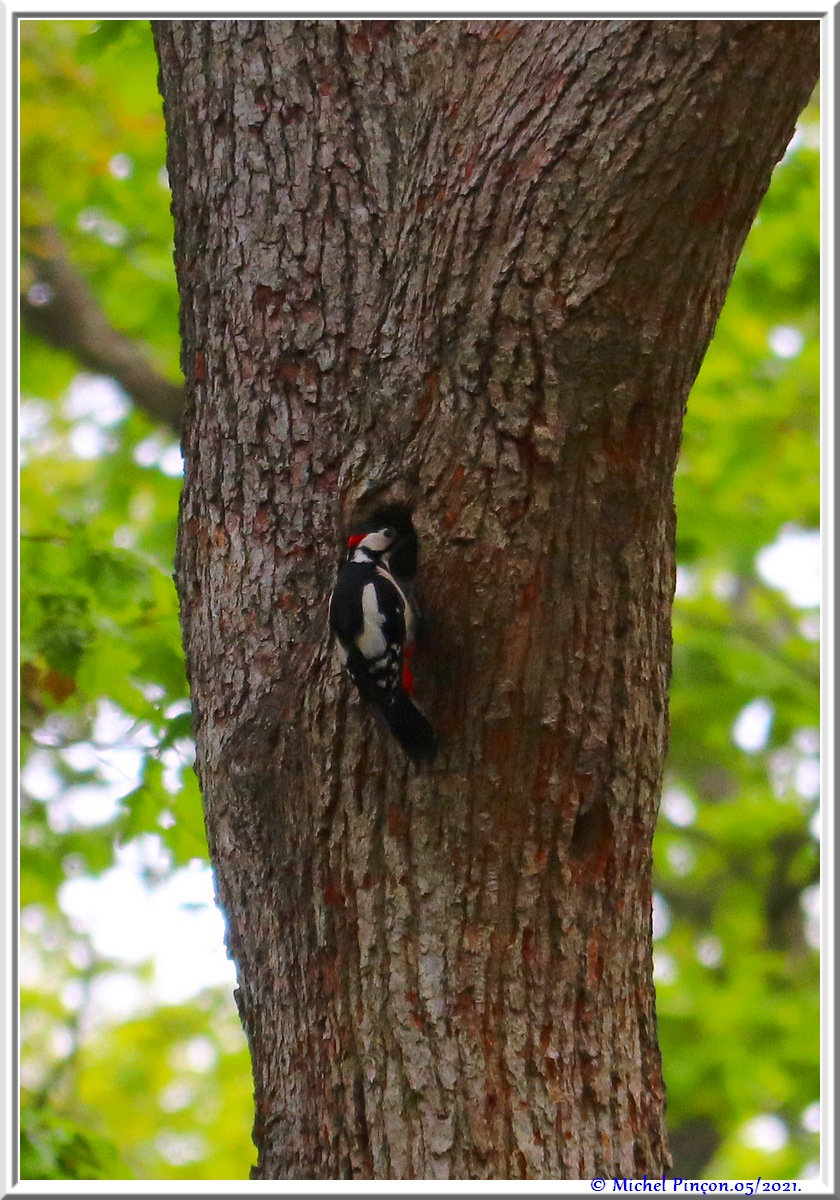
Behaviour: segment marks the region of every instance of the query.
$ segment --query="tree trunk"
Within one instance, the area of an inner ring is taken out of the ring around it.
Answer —
[[[410,21],[155,21],[167,125],[188,402],[177,574],[209,843],[254,1067],[258,1179],[493,1179],[660,1175],[668,1166],[651,960],[651,847],[666,745],[674,536],[672,485],[685,400],[713,330],[740,246],[817,75],[819,21]],[[405,498],[421,534],[420,594],[429,629],[417,661],[418,696],[444,745],[432,769],[414,770],[351,692],[326,639],[327,604],[348,521],[369,502]]]

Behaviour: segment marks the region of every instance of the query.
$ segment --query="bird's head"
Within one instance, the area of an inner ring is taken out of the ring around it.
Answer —
[[[386,526],[380,529],[356,533],[349,536],[347,540],[347,546],[354,561],[379,561],[386,557],[398,538],[394,527]]]

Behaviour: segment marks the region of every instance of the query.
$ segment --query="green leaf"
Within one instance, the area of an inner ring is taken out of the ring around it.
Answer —
[[[133,1177],[122,1162],[114,1144],[69,1121],[57,1118],[42,1109],[36,1109],[23,1105],[21,1111],[20,1151],[21,1155],[20,1168],[21,1178],[27,1180],[68,1180],[125,1179]]]

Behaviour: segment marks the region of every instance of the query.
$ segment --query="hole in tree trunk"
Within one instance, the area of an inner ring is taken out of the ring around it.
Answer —
[[[587,807],[579,809],[569,845],[569,853],[572,858],[577,860],[606,857],[612,848],[613,826],[608,806],[603,796],[599,795]]]

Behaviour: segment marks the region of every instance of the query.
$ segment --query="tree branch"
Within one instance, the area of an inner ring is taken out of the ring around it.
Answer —
[[[54,231],[46,230],[39,233],[39,244],[47,248],[43,254],[29,253],[28,260],[34,272],[36,286],[21,294],[21,316],[26,328],[51,346],[70,352],[86,369],[115,378],[137,406],[155,421],[165,424],[180,434],[184,403],[184,389],[161,376],[151,367],[137,343],[120,333],[112,327],[86,282],[66,258]]]

